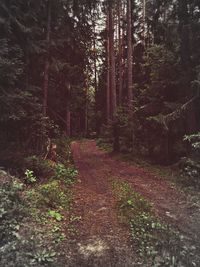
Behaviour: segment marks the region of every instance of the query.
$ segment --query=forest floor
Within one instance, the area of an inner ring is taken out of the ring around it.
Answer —
[[[170,225],[174,229],[179,232],[184,243],[184,247],[190,247],[180,253],[191,254],[194,261],[190,261],[187,266],[198,266],[200,238],[200,208],[198,195],[194,196],[185,193],[174,185],[162,177],[159,177],[143,168],[139,168],[132,163],[124,161],[118,157],[98,148],[94,140],[84,140],[72,142],[72,150],[74,162],[79,173],[78,182],[75,186],[74,191],[74,205],[73,209],[75,225],[78,232],[72,237],[70,246],[71,260],[71,266],[125,266],[155,266],[151,263],[146,265],[140,261],[140,258],[136,252],[136,248],[134,244],[131,240],[130,229],[129,225],[119,218],[119,214],[117,211],[117,200],[112,188],[113,181],[122,181],[126,183],[136,192],[146,199],[152,206],[154,214],[163,222]],[[173,256],[171,265],[156,265],[159,266],[179,266],[179,264]]]

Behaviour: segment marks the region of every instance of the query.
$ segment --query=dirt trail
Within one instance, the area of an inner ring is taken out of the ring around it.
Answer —
[[[78,168],[80,181],[75,188],[76,197],[75,198],[75,213],[81,216],[81,220],[79,223],[79,233],[75,241],[75,246],[77,258],[72,266],[128,266],[136,266],[137,259],[129,242],[128,229],[118,223],[115,207],[115,201],[110,190],[109,178],[113,177],[117,177],[129,182],[135,190],[151,201],[155,210],[158,215],[171,223],[184,233],[189,238],[199,240],[200,220],[200,213],[198,207],[191,207],[184,194],[178,191],[167,182],[143,170],[129,164],[113,158],[107,153],[97,148],[95,141],[82,141],[72,143],[72,151],[76,167]]]

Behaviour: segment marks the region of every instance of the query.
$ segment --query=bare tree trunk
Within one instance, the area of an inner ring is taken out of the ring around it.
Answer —
[[[131,1],[129,0],[127,0],[127,34],[128,50],[127,55],[128,73],[128,107],[130,112],[132,109],[132,101],[133,97],[132,88],[132,84],[133,80],[132,75],[132,28],[131,11]]]
[[[89,135],[88,134],[88,82],[86,82],[86,94],[85,92],[86,96],[85,94],[86,99],[85,106],[85,136]]]
[[[93,57],[94,75],[94,82],[95,98],[95,113],[98,114],[98,94],[97,77],[98,73],[97,68],[97,61],[96,44],[96,25],[94,20],[93,22],[94,37],[93,42],[94,58]],[[97,137],[100,133],[100,127],[99,116],[96,121],[96,129]]]
[[[119,1],[118,8],[118,28],[119,44],[119,100],[118,102],[120,106],[122,103],[122,44],[121,27],[121,10],[122,6],[121,5],[121,1]]]
[[[50,49],[50,41],[51,23],[51,0],[48,0],[47,7],[47,13],[48,11],[47,18],[47,33],[46,38],[47,48],[47,52],[45,61],[44,74],[44,85],[43,89],[44,93],[43,104],[43,116],[46,116],[47,114],[48,91],[49,73],[49,69],[50,61],[49,63]]]
[[[110,117],[110,51],[109,46],[110,48],[109,39],[109,13],[108,11],[107,18],[107,80],[106,97],[106,112],[107,124],[109,123]]]
[[[67,83],[67,92],[66,107],[66,134],[69,138],[71,135],[71,117],[70,104],[71,100],[70,102],[70,94],[71,94],[70,92],[71,88],[70,83]]]
[[[133,76],[132,71],[133,73],[132,62],[133,61],[132,54],[132,25],[131,6],[131,0],[127,0],[127,42],[128,50],[127,54],[128,76],[128,108],[131,126],[131,135],[132,147],[132,151],[134,151],[134,146],[135,138],[133,126],[133,113],[132,109],[133,91],[133,87],[132,89],[133,83]]]
[[[111,91],[110,89],[111,109],[111,117],[112,121],[113,137],[113,149],[114,151],[118,151],[119,149],[119,129],[116,116],[117,108],[116,89],[116,78],[115,59],[114,39],[114,29],[113,10],[112,5],[110,2],[108,7],[109,13],[109,42],[110,62],[110,85]]]
[[[109,42],[110,60],[110,72],[111,98],[111,118],[114,120],[116,116],[117,103],[116,102],[116,77],[115,64],[115,60],[114,41],[114,29],[113,16],[113,12],[112,5],[113,4],[109,3]]]
[[[143,43],[145,49],[146,47],[146,0],[143,0]]]

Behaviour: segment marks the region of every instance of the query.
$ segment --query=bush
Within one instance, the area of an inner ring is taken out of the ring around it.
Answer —
[[[78,172],[74,167],[70,167],[66,168],[65,167],[63,164],[57,164],[55,167],[55,171],[54,178],[57,179],[63,180],[66,184],[70,184],[74,183],[74,181],[78,173]]]
[[[27,251],[34,251],[34,247],[33,243],[27,241],[24,237],[20,235],[19,229],[25,214],[22,203],[19,196],[19,192],[22,188],[21,184],[16,180],[14,180],[11,176],[4,172],[0,171],[0,225],[0,260],[1,266],[6,267],[19,267],[32,266],[30,260],[27,256]]]
[[[42,200],[43,198],[44,203],[51,207],[62,207],[62,206],[66,208],[69,207],[70,201],[71,199],[67,191],[67,189],[63,189],[59,181],[51,181],[48,183],[44,184],[39,187],[38,192],[43,196]]]
[[[24,170],[28,169],[29,170],[33,171],[34,175],[37,177],[45,177],[50,175],[53,174],[53,169],[54,169],[50,161],[46,160],[45,160],[41,157],[39,157],[34,155],[29,157],[28,157],[24,159]]]

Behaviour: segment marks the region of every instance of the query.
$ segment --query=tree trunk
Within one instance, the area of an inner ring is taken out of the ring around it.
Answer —
[[[109,40],[110,36],[109,35],[109,13],[108,11],[107,18],[107,80],[106,97],[106,117],[107,119],[106,120],[108,125],[110,118],[110,51],[109,46],[110,48]]]
[[[69,138],[71,135],[71,118],[70,103],[70,83],[67,83],[67,91],[66,106],[66,134]]]
[[[133,122],[133,112],[132,108],[133,94],[133,87],[132,89],[133,83],[133,69],[132,64],[133,60],[132,55],[132,25],[131,6],[131,0],[127,0],[127,47],[128,51],[127,53],[128,77],[128,109],[130,122],[131,132],[132,151],[133,153],[134,149],[135,137],[134,133]]]
[[[132,88],[132,84],[133,80],[132,75],[132,28],[131,11],[131,1],[129,0],[127,0],[127,41],[128,49],[127,56],[128,74],[128,103],[129,113],[131,113],[132,107],[132,101],[133,97]]]
[[[85,98],[86,96],[85,109],[85,135],[87,138],[88,132],[88,83],[86,83],[86,94]]]
[[[120,106],[122,103],[122,76],[123,78],[122,71],[122,44],[121,27],[121,10],[122,6],[121,5],[121,0],[118,5],[118,28],[119,44],[119,49],[118,47],[119,51],[119,91],[118,102]]]
[[[114,39],[114,29],[113,14],[113,10],[112,5],[113,4],[109,3],[109,42],[110,62],[110,84],[111,92],[110,90],[111,106],[111,115],[113,131],[113,149],[114,151],[118,151],[119,149],[119,135],[118,126],[116,118],[117,107],[116,90],[116,78],[115,59]]]
[[[143,0],[143,43],[145,49],[146,47],[146,0]]]
[[[113,12],[112,5],[113,4],[109,3],[109,42],[110,60],[110,79],[111,97],[111,119],[114,120],[115,120],[116,114],[117,105],[116,100],[116,77],[115,64],[115,60],[114,41],[114,31],[113,16]]]
[[[43,89],[44,93],[43,104],[43,116],[45,116],[47,115],[48,95],[48,91],[49,73],[49,69],[50,61],[49,63],[50,49],[50,41],[51,23],[51,0],[48,0],[47,7],[47,13],[48,11],[47,18],[47,29],[46,40],[47,50],[45,62],[44,73],[44,85]]]
[[[189,1],[183,0],[179,0],[179,27],[181,43],[180,51],[181,55],[181,59],[182,63],[186,69],[189,67],[190,59],[190,49],[189,30],[189,25],[188,27],[189,21],[189,15],[187,3]]]

